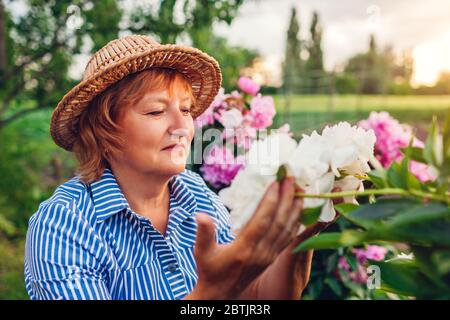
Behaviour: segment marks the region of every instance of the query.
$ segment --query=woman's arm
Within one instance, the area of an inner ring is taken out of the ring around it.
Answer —
[[[101,300],[112,299],[105,283],[105,277],[101,261],[107,261],[106,252],[97,249],[103,245],[98,242],[95,232],[81,215],[74,211],[76,207],[71,204],[71,209],[68,205],[54,202],[41,207],[37,217],[31,221],[27,232],[25,258],[25,278],[30,298],[34,300],[69,300],[88,299]],[[82,234],[79,230],[83,230]]]

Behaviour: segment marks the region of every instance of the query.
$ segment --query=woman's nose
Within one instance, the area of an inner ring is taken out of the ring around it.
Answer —
[[[189,127],[188,120],[192,121],[191,118],[186,116],[183,111],[178,108],[171,113],[170,119],[169,132],[171,136],[171,139],[178,141],[182,138],[188,139],[189,137]]]
[[[170,129],[171,131],[179,129],[188,129],[189,126],[188,121],[190,120],[192,121],[190,117],[187,117],[185,111],[181,110],[179,106],[174,106],[171,113],[170,114]]]

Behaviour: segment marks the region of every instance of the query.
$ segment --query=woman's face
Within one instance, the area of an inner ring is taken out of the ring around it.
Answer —
[[[167,89],[155,90],[147,93],[140,101],[124,110],[118,123],[123,129],[125,145],[121,154],[113,156],[112,165],[129,167],[134,170],[147,174],[154,174],[172,176],[182,172],[185,167],[194,133],[194,126],[193,119],[190,113],[191,100],[186,90],[175,87],[171,97]]]

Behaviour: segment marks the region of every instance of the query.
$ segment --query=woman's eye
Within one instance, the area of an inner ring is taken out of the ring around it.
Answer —
[[[190,114],[191,110],[190,112],[190,109],[182,109],[182,112],[185,114]]]
[[[161,115],[163,112],[164,111],[155,111],[151,112],[145,114],[147,115],[149,115],[156,116]]]

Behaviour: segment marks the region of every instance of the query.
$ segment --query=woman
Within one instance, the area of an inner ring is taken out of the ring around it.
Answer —
[[[30,219],[26,245],[25,270],[26,287],[32,299],[297,299],[308,282],[312,252],[291,254],[292,249],[302,240],[296,236],[303,202],[294,198],[294,182],[291,177],[270,186],[250,222],[236,237],[230,230],[227,210],[216,195],[207,187],[201,177],[185,168],[189,148],[194,132],[193,120],[207,108],[220,88],[221,76],[217,61],[195,48],[173,45],[161,45],[148,36],[133,35],[112,41],[97,52],[87,64],[83,81],[66,94],[53,112],[51,123],[51,134],[56,144],[74,153],[79,163],[78,175],[57,188],[51,198],[40,204],[39,209]]]

